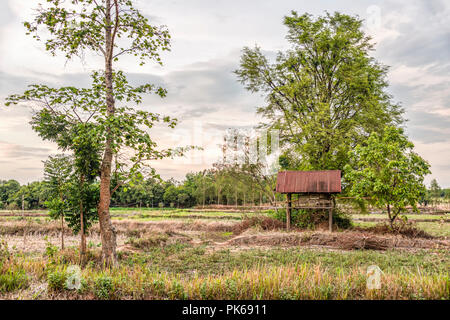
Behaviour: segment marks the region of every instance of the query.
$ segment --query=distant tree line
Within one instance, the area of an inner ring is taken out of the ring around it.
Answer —
[[[254,177],[245,172],[240,172],[232,166],[220,168],[216,167],[202,171],[187,174],[183,181],[177,181],[173,179],[163,180],[156,178],[143,179],[131,185],[123,185],[113,193],[111,206],[118,207],[178,207],[182,208],[207,205],[227,205],[250,206],[262,204],[270,204],[273,199],[267,191],[263,191]],[[25,210],[36,209],[46,209],[46,202],[51,196],[51,190],[49,184],[44,181],[37,181],[22,185],[17,180],[0,180],[0,209],[18,210],[22,208],[22,195]],[[433,200],[450,200],[450,188],[442,188],[433,180],[424,198],[429,203]],[[264,186],[270,189],[271,184],[267,182]]]
[[[231,205],[248,206],[271,203],[274,197],[273,192],[275,177],[270,181],[260,181],[248,172],[239,169],[237,165],[223,166],[217,166],[210,169],[193,173],[188,173],[183,181],[177,181],[173,179],[165,180],[154,178],[142,179],[119,187],[112,195],[111,206],[136,207],[178,207],[182,208],[196,206],[213,205]],[[17,180],[0,180],[0,209],[18,210],[22,208],[22,194],[24,209],[46,209],[46,203],[51,197],[53,191],[51,184],[45,181],[37,181],[22,185]]]

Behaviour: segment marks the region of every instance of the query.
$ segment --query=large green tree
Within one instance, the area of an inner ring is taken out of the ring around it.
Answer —
[[[83,57],[88,52],[98,54],[103,57],[103,65],[101,71],[93,73],[93,83],[92,88],[79,89],[71,87],[55,89],[44,86],[35,86],[23,96],[14,96],[9,102],[16,102],[20,100],[38,101],[44,105],[37,123],[48,126],[51,135],[41,134],[44,138],[59,140],[57,132],[60,126],[65,127],[74,120],[85,123],[90,122],[96,124],[91,132],[96,136],[101,151],[100,180],[100,194],[98,210],[102,242],[102,256],[107,265],[116,265],[116,238],[109,212],[112,191],[118,186],[111,186],[111,173],[113,169],[121,171],[128,166],[128,172],[135,173],[142,167],[144,161],[162,157],[172,154],[172,150],[158,151],[156,144],[143,127],[150,128],[155,122],[163,120],[173,127],[176,124],[174,120],[141,110],[133,108],[142,102],[141,94],[154,92],[162,97],[166,94],[166,90],[148,84],[136,87],[129,85],[124,74],[116,69],[115,65],[121,57],[126,55],[137,56],[141,65],[151,59],[162,65],[160,54],[161,50],[169,50],[170,36],[166,28],[151,25],[148,19],[140,13],[131,0],[74,0],[70,1],[48,0],[45,5],[39,6],[33,21],[24,23],[29,32],[35,39],[45,41],[45,48],[53,54],[61,52],[69,59],[78,56]],[[127,160],[119,161],[122,154],[129,155]],[[45,34],[45,39],[40,37]]]
[[[349,155],[352,161],[345,166],[346,182],[350,184],[349,194],[361,202],[368,199],[377,206],[386,209],[390,223],[392,228],[396,218],[410,206],[417,210],[417,203],[426,192],[426,188],[423,182],[426,175],[430,173],[430,165],[413,151],[414,146],[404,134],[403,129],[387,126],[382,134],[372,133],[365,143],[357,146]]]
[[[240,82],[251,92],[261,92],[266,98],[266,105],[259,108],[257,112],[268,120],[261,126],[280,130],[280,142],[283,152],[284,167],[292,169],[341,169],[348,161],[348,151],[367,138],[371,132],[381,132],[384,125],[402,122],[402,109],[392,102],[390,96],[386,91],[387,85],[386,76],[387,68],[370,56],[373,45],[363,31],[363,21],[356,17],[338,13],[328,14],[315,18],[309,14],[300,15],[294,11],[284,18],[284,25],[289,29],[286,38],[292,48],[278,53],[274,62],[270,62],[259,47],[243,49],[239,69],[235,71]]]

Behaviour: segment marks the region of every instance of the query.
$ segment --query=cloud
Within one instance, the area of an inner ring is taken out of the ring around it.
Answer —
[[[5,160],[8,159],[14,161],[35,158],[47,157],[52,150],[48,148],[36,147],[29,147],[21,145],[14,144],[2,141],[0,141],[0,151],[1,159]]]
[[[361,1],[317,1],[285,0],[276,2],[253,0],[244,1],[234,0],[223,1],[193,0],[188,2],[179,0],[168,1],[164,0],[147,1],[139,0],[138,5],[155,25],[164,24],[168,26],[172,36],[172,50],[163,54],[164,67],[150,63],[140,68],[132,56],[119,62],[120,68],[127,71],[131,84],[154,83],[168,88],[168,95],[164,100],[157,96],[145,97],[142,107],[147,110],[179,118],[180,122],[176,130],[169,130],[163,124],[152,128],[152,137],[165,148],[186,143],[201,144],[204,148],[204,164],[178,164],[167,160],[155,162],[160,173],[181,178],[186,172],[200,168],[213,160],[218,151],[218,141],[228,127],[251,128],[261,120],[254,111],[265,102],[259,95],[247,92],[237,81],[233,71],[238,67],[241,48],[258,44],[267,56],[273,57],[278,50],[285,50],[289,45],[285,39],[286,29],[282,24],[282,18],[292,10],[311,13],[315,15],[337,11],[358,15],[365,19],[370,18],[370,8],[379,7],[380,25],[367,29],[377,43],[373,54],[376,59],[391,67],[388,78],[390,84],[389,91],[405,108],[409,135],[416,144],[418,152],[430,161],[434,173],[442,186],[450,186],[450,179],[448,166],[450,138],[450,61],[450,2],[441,0],[412,0],[407,4],[399,0]],[[30,109],[19,106],[4,108],[1,102],[7,94],[23,92],[28,84],[43,83],[53,86],[71,85],[85,87],[90,85],[90,70],[102,68],[101,57],[88,55],[82,63],[76,59],[68,62],[61,56],[54,58],[44,50],[43,45],[26,36],[21,22],[31,17],[34,0],[0,1],[0,116],[1,165],[0,176],[17,176],[29,181],[41,175],[35,165],[46,153],[57,150],[54,145],[41,140],[29,127]],[[204,130],[203,140],[199,142],[190,136],[199,122]],[[9,156],[4,158],[7,149]]]

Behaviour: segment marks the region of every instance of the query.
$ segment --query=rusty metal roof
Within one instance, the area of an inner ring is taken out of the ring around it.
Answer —
[[[276,191],[280,193],[341,193],[341,170],[328,170],[326,171],[282,171],[278,173],[277,180]]]

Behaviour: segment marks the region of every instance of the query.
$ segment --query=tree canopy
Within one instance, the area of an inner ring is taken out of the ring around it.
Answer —
[[[391,97],[386,91],[388,84],[386,80],[387,68],[370,56],[373,45],[362,29],[363,21],[358,18],[339,13],[329,14],[315,18],[309,14],[300,15],[293,10],[291,15],[284,18],[284,25],[289,29],[286,38],[292,48],[283,52],[278,52],[274,62],[270,62],[259,47],[243,49],[239,69],[235,71],[240,82],[251,92],[259,92],[265,96],[266,104],[257,111],[267,119],[261,126],[280,130],[280,144],[283,150],[282,163],[285,168],[305,170],[342,169],[348,161],[348,151],[364,140],[373,132],[381,132],[385,125],[402,123],[402,109],[391,101]]]
[[[387,126],[382,134],[372,133],[366,143],[359,145],[349,154],[351,161],[345,168],[346,180],[350,185],[349,194],[363,202],[368,197],[377,207],[386,208],[392,226],[398,215],[406,210],[408,205],[417,210],[417,202],[425,193],[424,177],[430,173],[430,165],[416,153],[412,151],[414,146],[404,134],[403,129]]]
[[[35,85],[23,94],[9,97],[7,104],[23,101],[36,101],[41,104],[41,110],[34,116],[32,126],[43,138],[57,142],[61,149],[74,149],[80,132],[93,137],[100,161],[99,168],[100,185],[98,211],[102,241],[102,255],[106,265],[115,265],[117,261],[115,232],[111,222],[109,210],[111,195],[118,186],[111,186],[113,168],[115,176],[113,180],[119,183],[135,174],[139,176],[145,161],[157,159],[173,154],[173,150],[159,150],[146,129],[151,128],[155,122],[164,121],[172,128],[175,124],[175,120],[136,108],[142,101],[142,94],[154,92],[162,97],[167,93],[164,89],[147,84],[136,87],[129,85],[124,73],[115,68],[115,63],[122,57],[126,55],[137,57],[140,65],[152,60],[162,65],[160,53],[170,48],[170,34],[165,26],[155,26],[136,8],[132,0],[75,0],[69,1],[49,0],[43,5],[39,5],[33,20],[24,23],[27,33],[33,36],[36,40],[45,42],[45,49],[53,54],[63,53],[68,60],[76,56],[83,58],[87,52],[98,54],[104,58],[102,69],[92,74],[92,87],[80,89],[74,87],[52,88],[42,85]]]

